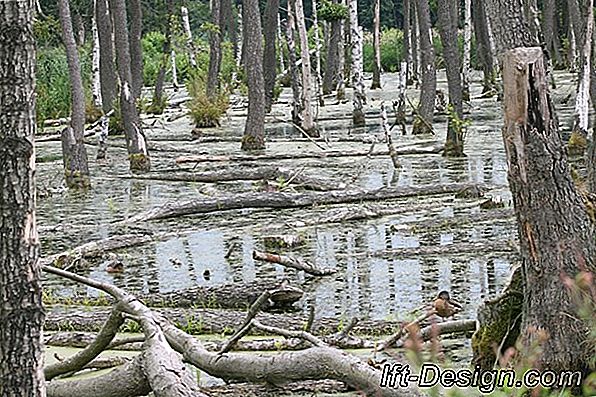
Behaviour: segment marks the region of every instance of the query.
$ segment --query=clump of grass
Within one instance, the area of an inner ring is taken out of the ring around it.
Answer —
[[[197,127],[201,128],[210,127],[215,127],[220,125],[220,118],[225,114],[229,104],[229,99],[227,93],[220,93],[211,98],[207,96],[205,89],[205,82],[203,77],[197,74],[190,78],[187,87],[192,99],[189,104],[191,116]]]

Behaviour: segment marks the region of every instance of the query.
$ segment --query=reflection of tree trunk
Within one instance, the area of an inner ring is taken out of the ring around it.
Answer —
[[[136,105],[136,100],[132,91],[132,80],[130,51],[127,27],[127,14],[124,0],[110,0],[110,9],[112,13],[114,25],[114,35],[115,39],[118,70],[121,82],[120,97],[120,109],[123,121],[131,170],[146,171],[150,170],[150,161],[145,137],[143,133],[139,115]]]
[[[371,87],[371,89],[377,89],[381,88],[380,76],[381,72],[381,59],[380,36],[380,0],[375,0],[374,7],[374,19],[373,42],[374,52],[373,73],[373,77]]]
[[[303,130],[311,136],[319,137],[314,121],[312,111],[312,83],[311,66],[307,32],[305,22],[305,18],[302,0],[294,0],[295,16],[295,21],[300,43],[302,78],[302,122],[301,126]]]
[[[433,121],[435,103],[436,87],[435,61],[434,50],[430,34],[431,25],[430,24],[430,15],[429,4],[427,0],[417,0],[417,8],[421,61],[420,65],[422,77],[420,98],[418,110],[413,127],[413,134],[431,133],[431,128]]]
[[[130,12],[130,38],[129,42],[130,46],[131,70],[132,78],[132,87],[134,98],[136,99],[140,98],[143,85],[143,68],[142,45],[142,11],[141,0],[130,0],[129,4]]]
[[[274,92],[277,73],[276,69],[277,65],[276,46],[276,41],[278,25],[279,5],[279,0],[268,0],[263,19],[264,48],[263,63],[263,68],[265,88],[266,108],[268,112],[270,111],[274,100]]]
[[[35,38],[33,33],[34,1],[5,1],[0,4],[0,23],[3,37],[7,34],[12,38],[0,40],[0,73],[3,77],[0,92],[2,100],[2,121],[0,125],[0,185],[2,189],[0,196],[1,217],[0,226],[0,322],[0,349],[2,357],[0,368],[0,394],[6,395],[38,397],[45,396],[45,384],[43,374],[42,329],[44,321],[39,264],[39,244],[35,219],[35,157],[33,144],[35,129]]]
[[[256,150],[265,148],[264,128],[265,116],[265,98],[263,72],[263,67],[262,63],[263,59],[262,34],[258,0],[243,0],[243,31],[245,43],[245,47],[250,48],[250,52],[246,52],[245,62],[248,88],[248,95],[249,101],[247,118],[242,143],[242,150]]]
[[[70,125],[63,130],[62,135],[62,143],[64,166],[65,179],[67,184],[70,188],[87,188],[90,184],[86,150],[84,144],[85,102],[80,63],[71,20],[71,15],[68,0],[60,0],[58,2],[63,41],[66,49],[66,54],[68,63],[71,91],[71,114]]]
[[[487,11],[494,28],[496,43],[500,52],[505,52],[503,72],[505,108],[505,123],[503,134],[509,168],[508,177],[516,211],[522,261],[523,306],[521,310],[521,341],[526,348],[539,342],[542,352],[533,365],[555,371],[586,371],[592,355],[587,346],[588,324],[577,317],[577,309],[569,288],[564,287],[562,277],[575,277],[581,270],[594,273],[596,269],[596,230],[591,223],[588,211],[576,189],[571,176],[566,154],[558,132],[558,125],[548,90],[543,51],[536,45],[516,1],[486,0]],[[528,354],[532,351],[522,350]]]
[[[212,9],[211,10],[212,22],[218,29],[218,31],[210,32],[210,51],[209,66],[207,82],[206,93],[209,98],[214,98],[218,93],[220,84],[219,81],[219,71],[220,73],[222,55],[221,42],[224,27],[221,20],[221,0],[211,0]]]
[[[358,11],[357,0],[348,0],[350,20],[351,54],[351,64],[352,84],[354,92],[353,97],[353,126],[361,126],[365,125],[365,117],[363,107],[366,99],[364,93],[363,70],[363,51],[362,53],[363,43],[362,30],[358,24]]]
[[[460,70],[461,63],[459,55],[457,29],[457,4],[451,0],[438,0],[437,5],[441,39],[443,46],[443,55],[445,64],[448,83],[450,111],[449,116],[448,128],[444,154],[447,156],[460,157],[464,155],[463,150],[464,146],[463,137],[463,125],[460,124],[463,119],[462,94],[462,84]]]
[[[108,112],[113,108],[118,90],[118,81],[114,61],[114,45],[112,33],[112,23],[110,13],[108,6],[108,0],[97,0],[95,13],[98,32],[100,55],[100,75],[101,87],[102,105],[104,113]]]

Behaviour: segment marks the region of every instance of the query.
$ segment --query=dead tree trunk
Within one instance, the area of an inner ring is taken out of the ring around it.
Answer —
[[[112,33],[112,24],[110,12],[108,6],[108,0],[97,0],[95,14],[97,24],[100,54],[100,76],[101,86],[102,106],[104,114],[108,113],[113,107],[118,91],[118,80],[114,60],[114,45]]]
[[[313,96],[312,89],[312,81],[310,55],[305,20],[303,4],[303,0],[293,0],[296,20],[295,21],[300,43],[301,62],[302,76],[302,122],[301,127],[310,137],[318,137],[319,134],[314,121],[312,101]]]
[[[249,101],[247,118],[242,143],[242,150],[257,150],[265,148],[264,126],[266,109],[265,108],[265,97],[262,59],[263,61],[262,33],[260,20],[261,18],[259,10],[258,0],[243,0],[243,31],[245,39],[245,46],[251,49],[246,55],[245,63],[247,76]]]
[[[293,0],[288,0],[288,6],[287,19],[285,32],[288,51],[288,56],[290,64],[289,66],[289,70],[291,77],[291,84],[293,96],[292,119],[293,123],[297,125],[302,125],[302,110],[301,95],[302,88],[300,74],[297,63],[297,55],[295,41],[295,19],[293,7]]]
[[[521,249],[524,305],[522,311],[521,340],[526,349],[533,343],[540,343],[542,351],[534,366],[555,371],[586,371],[593,353],[586,349],[589,325],[577,316],[577,308],[562,277],[575,277],[581,270],[594,273],[596,269],[596,230],[591,222],[587,209],[574,185],[565,153],[558,131],[558,125],[549,95],[542,48],[520,48],[515,47],[531,47],[534,40],[517,2],[501,0],[487,0],[487,10],[494,28],[497,47],[505,54],[503,67],[505,118],[503,133],[509,170],[508,177],[515,207]],[[525,350],[524,354],[533,354],[530,350]]]
[[[472,0],[464,0],[464,46],[463,51],[462,74],[462,98],[465,102],[470,100],[470,88],[471,56],[472,27],[471,4]],[[457,17],[455,23],[457,30]]]
[[[373,77],[371,87],[371,89],[380,89],[381,87],[380,74],[381,76],[381,59],[380,36],[380,16],[381,0],[375,0],[374,6],[373,41],[374,54],[373,73]]]
[[[277,66],[276,43],[279,15],[279,0],[268,0],[263,19],[264,48],[263,61],[263,69],[265,89],[266,109],[270,113],[274,99],[274,95],[277,72]]]
[[[350,23],[351,51],[351,66],[353,93],[353,126],[365,126],[365,116],[363,108],[366,101],[364,90],[363,65],[363,39],[362,30],[358,24],[358,11],[357,0],[348,0],[349,7]]]
[[[484,3],[485,0],[472,0],[474,30],[478,51],[478,56],[483,72],[483,89],[482,94],[487,96],[496,93],[496,89],[495,80],[496,76],[495,63],[491,44],[489,22],[486,15]]]
[[[132,79],[132,90],[135,99],[139,99],[141,95],[141,91],[143,86],[143,67],[142,44],[142,11],[141,0],[129,0],[130,18],[130,38],[129,42],[130,46],[130,52],[131,64],[130,64]]]
[[[210,51],[209,66],[206,91],[207,96],[212,100],[219,92],[220,84],[219,79],[219,75],[221,67],[222,53],[221,43],[222,39],[223,26],[221,22],[221,0],[211,0],[211,13],[212,23],[219,29],[210,32]]]
[[[420,75],[420,67],[421,63],[420,52],[420,36],[419,32],[418,11],[417,0],[409,0],[411,7],[411,20],[412,24],[411,31],[412,61],[412,80],[418,82]]]
[[[439,30],[443,47],[443,55],[445,63],[448,85],[449,94],[448,127],[444,155],[451,157],[463,157],[464,141],[463,109],[462,100],[462,83],[460,71],[461,63],[458,46],[457,24],[458,16],[457,4],[451,0],[438,0],[437,4],[438,10]]]
[[[406,71],[407,85],[411,85],[414,77],[412,69],[413,63],[412,51],[411,16],[411,8],[412,10],[411,0],[403,0],[403,15],[404,19],[403,32],[403,51],[402,58],[406,63]]]
[[[132,88],[132,78],[130,50],[127,27],[127,17],[126,6],[124,0],[110,0],[110,9],[112,14],[114,26],[114,33],[116,48],[116,56],[121,85],[120,94],[120,108],[125,131],[131,171],[150,171],[150,160],[145,137],[143,133],[135,97]]]
[[[573,22],[575,29],[577,42],[579,49],[578,81],[577,92],[575,103],[574,124],[570,140],[568,146],[569,152],[573,154],[583,154],[587,147],[588,125],[589,121],[590,81],[590,67],[594,18],[593,13],[593,0],[569,0],[569,6],[580,7],[571,13],[574,17]]]
[[[345,44],[344,40],[346,28],[346,20],[344,19],[339,22],[339,35],[340,37],[338,42],[337,53],[338,58],[337,65],[336,85],[337,93],[337,100],[342,102],[345,98],[345,73],[346,63]],[[341,3],[343,6],[343,1]]]
[[[0,3],[0,97],[2,111],[2,121],[0,125],[0,185],[3,189],[0,198],[0,288],[0,396],[23,396],[40,397],[45,396],[45,384],[43,376],[42,333],[44,314],[42,306],[41,281],[39,265],[39,245],[35,217],[35,167],[34,138],[36,126],[35,119],[35,38],[33,33],[34,1],[5,1]]]
[[[322,91],[321,61],[321,44],[319,28],[318,17],[318,4],[316,0],[312,0],[312,14],[314,34],[315,52],[314,50],[315,60],[315,97],[317,98],[317,102],[319,106],[325,106]],[[318,107],[317,109],[317,116],[318,114]]]
[[[189,19],[188,10],[184,5],[181,9],[181,13],[183,25],[186,37],[187,46],[187,50],[189,55],[190,62],[192,67],[195,68],[197,67],[196,57],[195,52],[196,54],[193,38],[192,31],[190,27],[190,23]]]
[[[94,106],[98,109],[102,108],[101,82],[100,65],[100,46],[96,19],[97,7],[97,0],[93,0],[93,14],[91,18],[92,32],[92,98]]]
[[[431,33],[430,14],[429,4],[427,0],[417,0],[417,8],[421,61],[420,65],[422,77],[420,97],[418,109],[413,126],[412,134],[420,134],[431,133],[434,113],[436,89],[436,84],[435,61],[434,50],[430,34]]]
[[[74,35],[69,4],[67,0],[59,0],[58,2],[63,41],[66,49],[66,53],[69,71],[71,98],[71,112],[70,125],[63,130],[61,139],[62,143],[65,181],[69,188],[88,188],[90,184],[89,172],[87,160],[87,155],[84,143],[85,101],[80,65],[77,46]]]
[[[336,89],[338,83],[339,63],[339,45],[342,40],[341,27],[342,20],[335,18],[336,19],[326,20],[326,21],[330,26],[329,40],[327,44],[327,49],[325,66],[325,70],[323,78],[322,91],[324,95],[332,94],[330,93]],[[332,4],[339,4],[338,0],[334,0]]]

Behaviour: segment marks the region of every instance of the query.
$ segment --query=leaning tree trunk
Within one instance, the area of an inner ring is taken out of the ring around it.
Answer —
[[[110,9],[113,17],[114,27],[114,33],[116,48],[116,58],[121,85],[120,94],[120,109],[126,137],[131,171],[150,171],[150,160],[145,137],[143,133],[135,98],[132,89],[132,84],[131,61],[127,27],[127,16],[125,0],[110,0]]]
[[[95,14],[97,24],[100,54],[100,76],[101,86],[102,106],[104,114],[108,113],[113,107],[118,91],[118,80],[114,60],[114,45],[112,33],[112,23],[108,5],[108,0],[97,0]]]
[[[74,35],[69,4],[68,0],[59,0],[58,2],[63,41],[65,46],[70,80],[71,102],[71,112],[70,125],[63,130],[61,135],[64,166],[64,172],[66,184],[70,188],[89,188],[90,182],[86,149],[84,143],[85,103],[85,97],[84,92],[77,46]]]
[[[325,66],[325,70],[323,78],[322,91],[324,95],[328,95],[332,93],[332,91],[336,89],[339,70],[339,43],[342,41],[341,28],[342,19],[335,19],[327,21],[330,25],[330,29],[329,40],[327,44],[327,49]],[[334,0],[333,3],[337,4],[339,0]]]
[[[495,63],[492,48],[489,27],[489,22],[486,15],[484,3],[485,0],[472,0],[474,30],[478,51],[478,56],[483,72],[483,95],[493,95],[496,91],[496,85],[495,81],[496,75]]]
[[[497,47],[502,55],[506,50],[503,66],[505,126],[503,132],[508,164],[508,177],[515,207],[521,251],[524,301],[522,311],[521,332],[522,354],[533,354],[529,346],[539,344],[542,352],[531,365],[538,368],[547,368],[555,372],[566,370],[575,371],[586,371],[593,353],[588,346],[589,324],[579,317],[569,289],[564,284],[563,277],[575,277],[581,270],[594,273],[596,269],[596,230],[586,207],[572,180],[566,154],[558,132],[558,125],[548,90],[543,51],[540,47],[524,48],[536,44],[517,2],[501,0],[486,0],[487,10],[494,29]]]
[[[462,98],[466,101],[470,101],[470,83],[471,61],[472,24],[471,5],[472,1],[473,0],[464,0],[464,40],[462,70]],[[457,26],[457,19],[454,20]]]
[[[313,96],[312,89],[312,81],[310,57],[303,5],[303,0],[293,0],[296,20],[295,18],[296,27],[300,41],[300,45],[302,77],[302,121],[301,128],[309,135],[315,137],[319,136],[313,117],[312,100]]]
[[[141,0],[129,0],[130,18],[130,41],[129,39],[130,50],[132,82],[132,87],[134,98],[139,99],[141,95],[141,91],[143,86],[143,72],[142,39],[142,9]]]
[[[264,127],[266,111],[262,59],[263,61],[262,33],[260,19],[260,14],[258,0],[243,0],[243,31],[245,38],[245,47],[252,49],[246,53],[245,65],[247,77],[249,106],[248,104],[248,114],[242,141],[242,150],[257,150],[265,148]]]
[[[43,375],[42,330],[44,315],[42,302],[40,269],[38,264],[39,245],[35,219],[35,156],[34,152],[35,118],[35,41],[33,25],[36,4],[32,1],[2,1],[0,5],[0,99],[2,110],[2,121],[0,127],[0,227],[0,336],[0,396],[45,397],[45,384]]]
[[[212,0],[211,3],[212,7],[211,12],[212,22],[219,30],[210,32],[210,51],[209,66],[206,91],[207,96],[213,100],[218,93],[220,84],[219,81],[219,75],[221,67],[222,53],[221,43],[222,39],[223,26],[221,23],[221,0]]]
[[[594,20],[593,11],[593,0],[569,0],[569,6],[580,7],[570,14],[574,17],[573,23],[579,48],[578,82],[574,116],[574,124],[568,147],[570,153],[582,155],[587,147],[588,125],[589,121],[590,81],[590,66],[592,46],[592,33]]]
[[[182,5],[181,10],[182,21],[186,37],[187,50],[188,52],[190,63],[193,68],[197,68],[196,53],[193,38],[192,31],[190,27],[190,22],[189,20],[188,9]]]
[[[365,116],[363,108],[366,98],[364,93],[363,64],[363,39],[362,30],[358,24],[358,11],[357,0],[348,0],[350,20],[351,54],[351,68],[353,92],[353,126],[365,126]]]
[[[435,61],[434,50],[430,34],[431,30],[429,4],[427,0],[417,0],[417,10],[419,31],[420,53],[421,54],[420,65],[422,77],[420,99],[417,113],[414,121],[412,134],[417,134],[432,133],[432,127],[435,103],[436,87]]]
[[[274,93],[277,74],[277,69],[276,43],[279,15],[279,0],[268,0],[263,19],[264,47],[263,68],[265,88],[266,108],[268,113],[271,109],[274,100]]]
[[[381,0],[375,0],[374,6],[373,41],[374,56],[373,69],[373,76],[372,80],[371,89],[380,89],[381,87],[380,74],[381,76],[381,59],[380,36],[380,16]]]
[[[162,57],[159,70],[156,79],[151,107],[151,111],[156,114],[161,114],[166,106],[166,102],[163,96],[166,72],[167,72],[168,63],[172,55],[171,35],[172,37],[171,19],[174,9],[174,0],[167,0],[166,9],[167,9],[165,17],[165,39],[162,48]],[[172,63],[175,69],[175,55]],[[177,74],[173,71],[173,77]],[[176,82],[173,86],[177,86]]]
[[[464,146],[463,138],[464,134],[462,96],[462,84],[460,70],[461,64],[458,46],[457,23],[458,12],[456,3],[451,0],[438,0],[437,5],[441,40],[443,45],[443,54],[448,82],[449,100],[450,109],[448,113],[448,129],[446,138],[444,155],[452,157],[459,157],[464,156],[463,150]]]
[[[300,125],[302,122],[302,112],[301,93],[302,89],[299,69],[297,63],[297,55],[295,41],[294,42],[295,34],[295,20],[292,2],[294,0],[289,0],[288,5],[287,19],[285,32],[288,51],[289,64],[289,72],[291,76],[291,84],[293,96],[292,117],[293,124]]]

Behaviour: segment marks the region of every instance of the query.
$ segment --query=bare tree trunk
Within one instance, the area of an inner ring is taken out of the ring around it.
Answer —
[[[471,61],[471,52],[472,30],[472,23],[471,6],[472,0],[464,0],[464,44],[463,53],[462,76],[462,97],[464,101],[470,101],[470,83]],[[457,26],[457,18],[455,22]]]
[[[302,115],[301,90],[302,90],[300,74],[297,63],[297,53],[294,39],[295,37],[295,18],[293,8],[292,0],[289,0],[286,27],[285,32],[290,66],[289,64],[291,79],[291,84],[293,96],[292,119],[293,123],[300,126],[302,123]]]
[[[443,45],[443,54],[448,82],[449,98],[449,103],[450,109],[448,113],[449,120],[444,155],[451,157],[460,157],[464,156],[463,150],[464,146],[463,137],[464,133],[463,118],[462,93],[462,84],[460,70],[461,63],[459,53],[457,31],[457,17],[458,15],[457,4],[451,0],[438,0],[437,5],[441,40]]]
[[[102,104],[104,114],[109,112],[113,107],[118,91],[118,80],[114,60],[114,45],[112,33],[112,25],[111,18],[108,6],[108,0],[97,0],[96,5],[96,20],[97,24],[100,54],[100,73]]]
[[[93,41],[92,54],[92,95],[93,103],[96,108],[101,109],[102,107],[101,83],[100,64],[100,51],[101,53],[96,19],[97,7],[97,0],[93,0],[93,4],[92,27],[92,37]]]
[[[345,56],[344,33],[346,29],[346,20],[339,21],[339,39],[337,47],[337,68],[336,81],[337,97],[338,101],[343,101],[345,98],[345,66],[346,68]]]
[[[302,78],[302,122],[301,127],[308,135],[315,137],[319,136],[313,117],[312,100],[313,96],[312,91],[312,81],[310,57],[303,5],[303,0],[293,0],[295,12],[295,21],[300,43]]]
[[[0,396],[10,396],[45,397],[45,384],[43,374],[42,331],[44,316],[39,263],[39,245],[35,217],[35,163],[34,142],[35,128],[35,41],[33,25],[36,4],[32,1],[2,1],[0,5],[0,72],[1,79],[0,92],[3,109],[0,127],[0,185],[3,189],[0,198],[0,288]]]
[[[421,63],[420,54],[420,36],[419,32],[418,11],[417,0],[409,0],[411,7],[411,19],[412,23],[411,34],[412,58],[412,80],[418,82],[420,77],[420,67]]]
[[[63,130],[62,135],[62,144],[65,180],[68,188],[88,188],[90,184],[89,172],[87,160],[87,155],[84,143],[85,101],[80,65],[77,46],[74,35],[69,4],[67,0],[59,0],[58,2],[63,41],[65,46],[68,65],[69,70],[71,98],[71,112],[70,125]]]
[[[325,95],[331,94],[332,91],[336,89],[338,82],[339,64],[338,66],[340,56],[339,49],[339,45],[342,40],[341,28],[342,20],[340,19],[335,19],[328,22],[330,26],[330,30],[329,39],[327,43],[327,50],[325,67],[325,71],[323,79],[323,85],[322,90]],[[338,0],[334,0],[334,4],[338,4]]]
[[[130,46],[131,69],[132,79],[132,89],[135,100],[140,98],[143,85],[143,67],[142,44],[142,11],[141,0],[129,0],[130,16],[130,38],[129,42]]]
[[[317,101],[319,106],[324,106],[324,101],[322,91],[321,62],[321,47],[319,27],[318,18],[318,7],[317,0],[312,0],[312,13],[314,34],[315,52],[315,88]]]
[[[543,51],[540,47],[526,48],[536,44],[517,2],[509,0],[486,0],[487,10],[494,28],[497,47],[502,53],[506,51],[503,68],[505,125],[503,135],[508,161],[508,178],[514,201],[521,249],[524,299],[521,326],[521,342],[529,354],[533,354],[529,346],[539,344],[542,352],[533,365],[540,368],[547,368],[555,372],[565,370],[586,372],[593,354],[587,339],[589,332],[589,325],[577,316],[570,290],[564,286],[562,277],[575,277],[581,270],[594,273],[596,269],[596,230],[591,222],[587,209],[575,187],[558,130],[558,125],[548,90]]]
[[[270,112],[274,99],[274,92],[277,74],[276,41],[279,17],[279,0],[268,0],[263,19],[264,47],[263,68],[265,87],[266,108],[267,112]]]
[[[264,126],[266,109],[265,108],[265,98],[263,72],[263,55],[261,21],[258,0],[243,0],[243,32],[245,39],[245,45],[252,50],[246,53],[245,63],[247,76],[249,105],[248,106],[248,115],[242,141],[242,150],[257,150],[265,148]]]
[[[592,46],[594,16],[593,15],[593,0],[573,0],[569,0],[569,6],[576,6],[581,1],[580,9],[574,10],[571,14],[574,18],[573,22],[575,29],[578,44],[580,45],[578,76],[578,83],[574,115],[574,124],[568,147],[570,153],[575,154],[583,154],[587,147],[588,125],[589,121],[590,81],[590,66]]]
[[[177,89],[179,85],[177,74],[176,55],[174,50],[172,47],[170,58],[171,65],[172,83],[175,89]]]
[[[172,55],[171,34],[171,18],[174,11],[174,0],[167,0],[166,8],[167,10],[165,17],[165,38],[162,49],[162,57],[158,74],[156,79],[151,109],[154,113],[161,114],[166,104],[163,95],[163,91],[168,64]],[[175,58],[173,58],[172,62],[175,68]],[[172,75],[176,75],[175,70]]]
[[[72,23],[71,24],[73,27],[73,33],[76,45],[82,47],[85,43],[85,28],[83,20],[80,13],[75,9],[71,16]]]
[[[472,0],[474,29],[478,51],[479,60],[481,64],[484,78],[483,81],[483,94],[491,94],[496,92],[495,83],[496,73],[489,29],[489,22],[486,16],[484,4],[484,0]]]
[[[219,74],[221,67],[222,51],[221,46],[223,27],[221,20],[221,0],[211,0],[211,11],[212,23],[219,28],[218,31],[210,32],[210,50],[209,67],[206,91],[208,98],[214,98],[219,92],[220,85],[219,78]]]
[[[403,35],[403,45],[404,51],[402,55],[402,59],[406,62],[407,71],[406,69],[407,83],[409,85],[411,85],[414,77],[412,68],[413,66],[412,48],[411,19],[411,8],[412,10],[411,0],[403,0],[403,14],[404,18]]]
[[[120,95],[120,109],[122,116],[127,143],[131,171],[150,171],[150,160],[145,136],[144,136],[140,119],[136,105],[136,100],[132,91],[132,79],[130,49],[128,37],[126,6],[124,0],[110,0],[110,8],[113,19],[118,70],[121,84]]]
[[[434,113],[436,89],[436,81],[434,48],[431,40],[430,31],[431,27],[430,22],[430,15],[429,4],[427,0],[417,0],[417,8],[419,32],[421,61],[420,65],[422,77],[420,99],[417,113],[413,127],[413,134],[418,134],[431,133]]]
[[[350,20],[351,54],[351,68],[353,92],[353,126],[365,126],[365,116],[363,108],[366,98],[364,93],[363,64],[363,40],[362,31],[358,23],[358,11],[357,0],[348,0]]]
[[[556,66],[561,64],[561,55],[559,45],[558,36],[556,32],[556,18],[559,18],[556,15],[556,0],[544,0],[543,10],[542,27],[546,48],[549,54],[550,58]]]
[[[195,48],[193,40],[192,32],[190,27],[190,23],[188,14],[188,10],[184,5],[181,9],[182,20],[187,42],[187,48],[189,55],[190,62],[192,67],[196,69],[197,65],[195,54]]]
[[[373,77],[371,87],[371,89],[380,89],[381,87],[380,77],[381,73],[381,59],[380,36],[380,11],[381,5],[380,0],[375,0],[374,6],[373,41],[374,54],[373,71]]]

